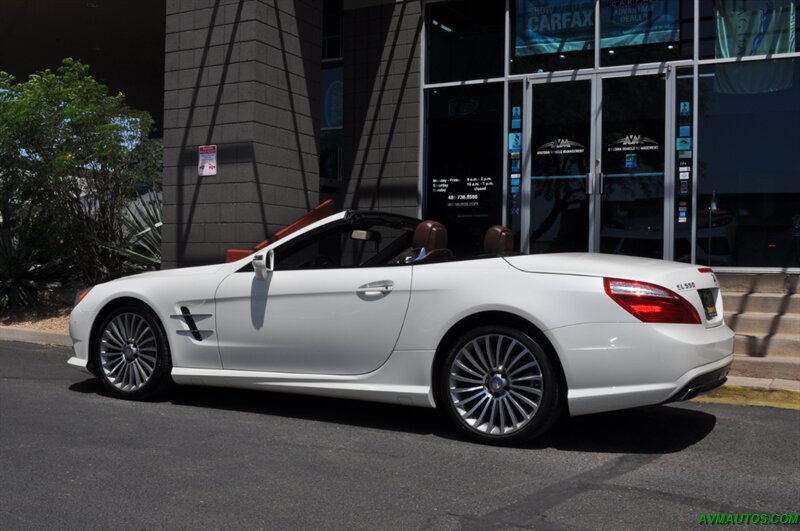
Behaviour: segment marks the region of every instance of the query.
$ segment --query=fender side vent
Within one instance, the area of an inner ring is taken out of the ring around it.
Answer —
[[[183,317],[190,330],[192,337],[197,341],[202,341],[203,338],[198,329],[195,322],[193,317],[186,306],[181,306],[180,309]]]

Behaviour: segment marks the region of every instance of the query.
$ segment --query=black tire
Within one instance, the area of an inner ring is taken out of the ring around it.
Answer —
[[[103,317],[93,342],[92,359],[98,378],[108,393],[119,398],[131,400],[149,400],[162,395],[172,386],[171,372],[172,366],[169,345],[162,326],[156,315],[145,305],[132,303],[117,307]],[[131,323],[132,332],[128,334],[121,333],[121,323]],[[128,343],[138,345],[125,351],[125,347]],[[145,337],[137,344],[134,335]],[[120,339],[127,340],[120,346]],[[123,374],[127,366],[128,372]],[[131,385],[125,385],[129,380]]]
[[[468,437],[479,442],[497,445],[518,445],[541,435],[558,419],[562,410],[561,385],[559,376],[550,358],[543,348],[527,334],[511,327],[491,325],[469,331],[454,342],[441,363],[438,378],[438,403],[456,427]],[[499,353],[492,357],[494,350]]]

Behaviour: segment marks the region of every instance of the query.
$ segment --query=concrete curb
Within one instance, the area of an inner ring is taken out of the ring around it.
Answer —
[[[44,345],[51,345],[72,347],[71,337],[67,334],[6,326],[0,326],[0,341],[15,341],[39,344]]]
[[[757,406],[787,409],[800,410],[800,392],[792,390],[786,390],[774,388],[768,389],[761,387],[744,387],[732,385],[726,385],[715,390],[692,399],[692,401],[703,403],[714,403],[743,406]]]
[[[800,382],[799,380],[756,378],[737,376],[729,376],[725,386],[752,388],[755,389],[770,390],[791,391],[800,393]]]

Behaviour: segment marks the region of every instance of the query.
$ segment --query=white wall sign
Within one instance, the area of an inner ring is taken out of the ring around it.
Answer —
[[[213,176],[217,175],[217,145],[208,145],[206,146],[199,146],[198,153],[199,154],[198,161],[198,176]]]

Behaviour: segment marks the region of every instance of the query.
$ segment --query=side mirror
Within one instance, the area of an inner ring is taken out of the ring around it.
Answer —
[[[265,252],[260,252],[255,255],[252,262],[253,267],[256,277],[263,280],[267,277],[268,273],[274,271],[274,249],[270,249]]]

